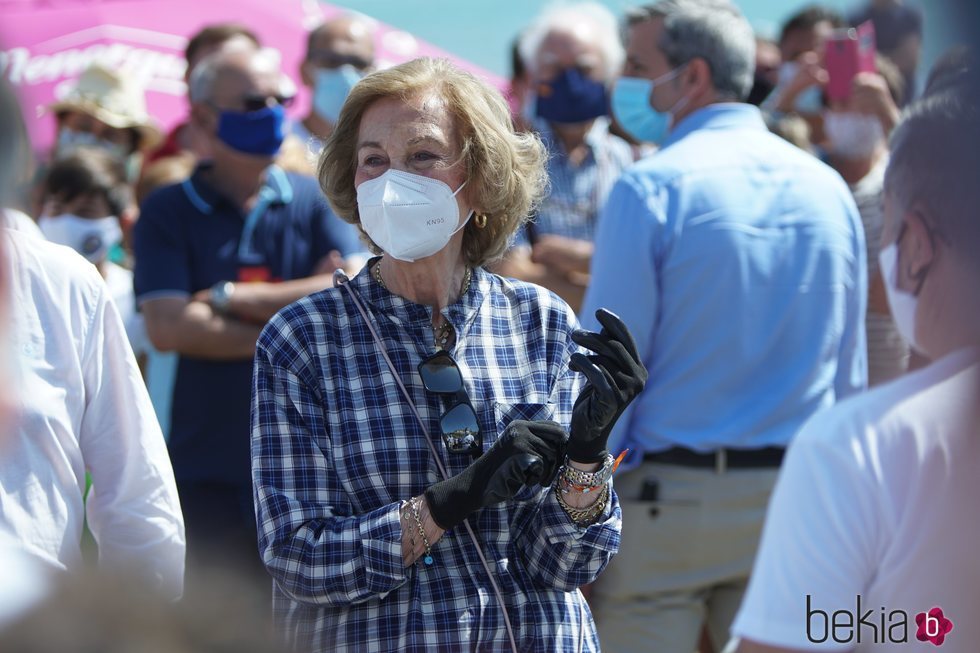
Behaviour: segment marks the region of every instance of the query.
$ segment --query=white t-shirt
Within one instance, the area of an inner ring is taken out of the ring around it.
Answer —
[[[15,388],[20,390],[18,417],[10,437],[0,444],[0,532],[22,543],[27,552],[52,568],[74,570],[82,564],[80,541],[85,517],[99,547],[100,565],[138,573],[173,598],[182,593],[185,547],[184,528],[170,459],[120,318],[97,268],[70,249],[3,228],[11,280]],[[92,485],[87,501],[83,501],[87,472],[91,473]]]
[[[23,212],[14,209],[6,208],[0,210],[0,227],[5,227],[9,229],[22,232],[35,237],[44,238],[43,234],[36,222]]]
[[[770,645],[806,650],[918,651],[916,614],[939,607],[954,626],[942,646],[942,653],[976,653],[980,639],[980,520],[976,509],[980,498],[980,350],[966,349],[952,354],[919,371],[845,401],[811,419],[791,445],[773,495],[749,587],[732,631],[735,636]],[[845,626],[849,616],[834,611],[849,611],[854,627],[832,629],[831,619]],[[901,638],[903,614],[908,625],[908,644],[893,643]],[[858,622],[869,611],[877,632]],[[936,633],[936,621],[926,625]],[[856,616],[858,595],[862,603]],[[808,632],[807,596],[810,607]]]

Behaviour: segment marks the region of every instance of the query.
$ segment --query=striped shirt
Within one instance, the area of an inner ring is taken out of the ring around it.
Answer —
[[[547,165],[549,190],[535,216],[533,228],[540,234],[551,234],[593,242],[598,214],[613,184],[626,167],[633,163],[632,150],[627,142],[609,132],[609,119],[597,118],[585,138],[587,154],[579,164],[572,163],[557,136],[545,120],[536,120],[535,127],[549,154]],[[527,245],[523,232],[517,239],[517,243]]]
[[[316,293],[284,309],[265,327],[256,351],[252,413],[252,461],[260,553],[273,578],[276,619],[294,648],[305,651],[507,651],[510,647],[500,609],[472,544],[462,527],[449,531],[432,547],[433,565],[402,566],[399,504],[440,479],[424,436],[346,290],[336,288]],[[584,380],[566,367],[577,347],[569,337],[577,322],[569,307],[547,290],[476,269],[468,292],[442,312],[458,333],[453,353],[481,423],[486,448],[513,419],[553,419],[568,428],[572,407]],[[548,488],[524,488],[515,500],[480,510],[469,518],[504,595],[520,650],[531,651],[599,650],[591,615],[577,587],[595,579],[619,546],[621,515],[615,492],[601,520],[586,529],[575,527]],[[419,362],[434,351],[430,309],[390,293],[371,278],[367,267],[350,282],[367,306],[389,354],[423,419],[437,439],[439,418],[452,399],[425,392],[416,369]],[[470,458],[447,453],[441,440],[434,444],[451,475],[464,470]]]
[[[875,312],[869,308],[866,315],[866,322],[868,357],[868,385],[874,386],[897,377],[907,371],[910,355],[909,347],[900,334],[891,315]],[[881,236],[884,222],[883,211],[884,179],[888,158],[884,157],[865,177],[850,186],[864,228],[867,253],[868,278],[872,279],[879,274],[879,254],[881,247]]]

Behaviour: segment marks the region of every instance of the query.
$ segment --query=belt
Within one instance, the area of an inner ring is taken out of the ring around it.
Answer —
[[[728,468],[773,468],[781,465],[785,452],[785,448],[777,447],[768,447],[756,449],[722,449],[712,452],[701,453],[682,447],[673,447],[664,451],[644,454],[643,461],[697,468],[715,468],[719,473],[723,472]]]

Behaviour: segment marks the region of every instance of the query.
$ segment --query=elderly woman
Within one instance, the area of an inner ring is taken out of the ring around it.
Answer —
[[[353,88],[319,164],[320,182],[338,214],[360,227],[379,257],[345,285],[314,294],[281,311],[266,327],[257,346],[254,381],[252,459],[261,555],[273,578],[277,618],[295,649],[306,651],[552,651],[599,650],[593,622],[578,587],[595,579],[618,547],[621,515],[610,481],[614,463],[605,446],[611,425],[647,379],[629,334],[614,315],[601,312],[602,333],[577,331],[573,312],[556,296],[537,286],[493,276],[480,266],[500,254],[544,190],[543,148],[535,136],[514,134],[503,98],[493,89],[443,60],[419,59],[366,77]]]

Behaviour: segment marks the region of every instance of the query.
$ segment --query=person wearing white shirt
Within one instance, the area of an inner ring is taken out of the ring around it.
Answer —
[[[919,641],[941,646],[944,653],[974,652],[980,639],[980,555],[980,521],[975,518],[980,488],[980,258],[980,225],[976,212],[980,197],[976,176],[980,161],[980,83],[976,72],[914,103],[891,138],[892,151],[885,181],[885,214],[880,259],[883,281],[897,328],[911,347],[934,362],[930,366],[850,399],[814,417],[792,443],[773,496],[751,582],[732,631],[741,642],[729,644],[740,653],[781,653],[793,651],[907,651]]]
[[[11,280],[10,292],[15,385],[20,392],[13,431],[0,444],[0,534],[20,542],[28,553],[50,568],[74,571],[84,565],[80,544],[85,517],[98,545],[100,566],[138,574],[151,588],[173,599],[182,594],[185,550],[184,526],[169,456],[117,310],[97,269],[70,249],[3,228],[3,242],[8,270],[3,276]],[[93,484],[86,499],[86,472]]]
[[[43,238],[43,235],[34,220],[24,213],[18,210],[9,208],[0,209],[0,227],[24,232],[30,235]]]

